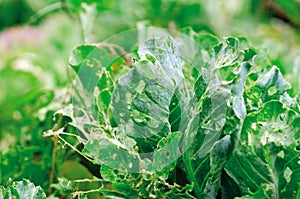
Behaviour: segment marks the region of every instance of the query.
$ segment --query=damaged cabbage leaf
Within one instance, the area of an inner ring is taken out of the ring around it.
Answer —
[[[198,69],[200,75],[194,87],[197,104],[198,126],[194,129],[190,129],[186,135],[185,144],[190,142],[190,137],[195,137],[189,149],[183,156],[184,166],[188,179],[194,183],[194,192],[198,198],[215,198],[219,191],[222,171],[234,147],[237,138],[240,131],[240,127],[243,122],[246,115],[246,109],[243,98],[244,84],[255,54],[250,48],[242,48],[241,43],[243,41],[235,38],[227,38],[224,43],[220,43],[212,48],[211,52],[209,53],[210,57],[206,63]]]
[[[188,29],[184,32],[197,43],[187,43],[191,51],[193,60],[185,60],[180,51],[183,44],[170,37],[149,39],[137,49],[137,56],[131,69],[114,71],[115,63],[104,61],[110,56],[103,57],[98,54],[110,52],[99,49],[91,55],[92,47],[84,48],[79,47],[74,51],[70,62],[80,78],[72,109],[70,113],[71,125],[77,128],[85,137],[82,153],[92,162],[101,166],[100,173],[103,179],[112,185],[116,192],[110,192],[108,196],[126,198],[174,198],[178,197],[189,198],[215,198],[221,196],[227,198],[244,195],[248,197],[291,197],[298,196],[295,179],[299,177],[299,172],[295,169],[299,161],[299,98],[292,98],[286,93],[290,88],[289,83],[285,81],[277,66],[266,72],[267,69],[259,69],[255,50],[250,46],[245,38],[225,38],[223,42],[219,42],[216,37],[206,34],[197,34]],[[91,81],[80,83],[88,73],[95,73]],[[233,185],[235,193],[229,193],[228,188],[227,181]],[[115,59],[117,68],[124,64],[121,59]]]
[[[232,157],[226,166],[226,170],[239,186],[242,193],[251,195],[255,193],[268,193],[273,198],[296,198],[300,193],[297,187],[299,186],[297,180],[300,174],[297,169],[299,166],[299,149],[300,127],[299,104],[297,104],[297,97],[293,98],[288,95],[287,91],[291,88],[289,83],[285,81],[278,68],[274,66],[267,72],[256,77],[251,86],[249,84],[245,93],[248,104],[248,113],[241,134],[240,140]],[[252,73],[249,79],[254,76]]]
[[[113,92],[111,96],[111,102],[112,118],[115,126],[111,125],[111,130],[109,134],[104,134],[98,129],[100,135],[88,140],[82,152],[93,159],[95,163],[104,166],[101,170],[101,175],[106,176],[115,176],[115,178],[106,178],[113,183],[115,188],[120,189],[130,182],[133,179],[137,179],[132,183],[136,184],[126,188],[127,192],[132,194],[123,193],[125,197],[133,197],[138,189],[142,197],[165,196],[192,198],[190,194],[191,186],[186,185],[183,187],[175,184],[173,185],[166,182],[170,173],[176,165],[176,162],[181,155],[179,147],[182,135],[180,131],[183,127],[181,118],[184,107],[189,102],[189,93],[182,70],[182,64],[180,56],[180,46],[175,40],[171,38],[165,39],[155,39],[149,40],[139,47],[138,52],[140,59],[136,61],[132,69],[120,77],[115,84]],[[98,87],[104,85],[99,83]],[[123,185],[119,187],[121,181]]]
[[[144,45],[140,46],[138,52],[140,59],[132,70],[120,78],[113,93],[112,99],[112,103],[114,119],[118,125],[123,127],[128,135],[138,141],[139,150],[144,153],[151,152],[156,148],[158,141],[172,132],[172,125],[180,123],[181,116],[182,100],[189,100],[183,96],[184,78],[182,72],[182,66],[179,49],[179,44],[170,38],[166,40],[162,39],[156,39],[148,40]]]
[[[299,158],[300,152],[299,148],[300,140],[300,117],[298,113],[290,109],[280,102],[276,101],[270,101],[265,104],[258,112],[249,114],[246,119],[242,131],[240,141],[232,157],[226,166],[226,170],[231,177],[235,180],[244,194],[251,192],[255,192],[259,189],[262,189],[262,185],[265,185],[263,189],[271,193],[271,198],[295,198],[299,193],[299,182],[300,176],[299,165]]]
[[[46,199],[46,196],[43,190],[40,186],[36,186],[28,180],[25,180],[25,179],[21,181],[16,181],[8,184],[7,187],[0,187],[0,198],[3,199],[9,199],[13,198],[18,199],[37,199],[35,198],[42,199]]]

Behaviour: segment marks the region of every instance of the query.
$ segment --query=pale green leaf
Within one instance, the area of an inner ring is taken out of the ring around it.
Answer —
[[[241,134],[241,138],[237,147],[232,157],[226,166],[226,170],[228,173],[239,185],[244,194],[248,194],[249,191],[256,192],[262,184],[266,184],[267,187],[271,187],[272,193],[272,198],[295,198],[297,194],[297,189],[299,185],[299,180],[300,175],[299,168],[299,158],[300,152],[298,148],[300,140],[300,129],[299,124],[300,118],[299,114],[288,108],[278,101],[270,101],[265,104],[263,108],[256,113],[249,114],[245,120]]]
[[[7,199],[13,198],[20,199],[46,199],[46,196],[43,190],[40,186],[36,186],[28,180],[25,179],[21,181],[17,181],[13,182],[6,187],[7,188],[1,187],[0,188],[0,198]]]

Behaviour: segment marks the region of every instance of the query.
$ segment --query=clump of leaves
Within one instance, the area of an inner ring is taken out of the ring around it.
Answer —
[[[186,28],[183,33],[193,41],[189,53],[194,55],[192,60],[182,59],[180,43],[171,37],[149,39],[139,46],[132,68],[126,68],[128,61],[120,50],[112,50],[116,46],[86,45],[76,47],[71,54],[70,63],[77,74],[78,80],[74,89],[73,104],[57,113],[72,120],[69,124],[78,130],[78,135],[73,134],[84,147],[80,153],[95,164],[101,165],[100,173],[104,184],[97,191],[108,197],[131,198],[215,198],[219,196],[230,198],[242,196],[248,198],[259,196],[277,198],[299,196],[300,192],[297,180],[299,176],[299,144],[300,132],[299,98],[289,96],[286,91],[291,88],[289,83],[285,81],[277,67],[265,66],[261,63],[266,63],[249,44],[245,38],[226,38],[221,42],[214,36],[207,34],[197,34]],[[49,131],[47,135],[54,135],[65,143],[64,135],[69,135],[64,128]]]
[[[0,198],[3,199],[8,199],[12,198],[19,199],[46,199],[46,196],[43,190],[40,186],[36,186],[28,180],[25,180],[25,179],[21,181],[8,182],[10,183],[5,187],[0,186]]]

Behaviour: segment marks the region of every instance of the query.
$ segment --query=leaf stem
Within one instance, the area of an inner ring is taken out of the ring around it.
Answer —
[[[193,191],[194,191],[197,198],[201,198],[201,189],[194,174],[194,173],[190,156],[189,157],[190,151],[190,149],[188,149],[183,155],[183,160],[186,171],[187,176],[189,180],[190,181],[192,182],[194,186],[193,187]]]
[[[57,141],[54,141],[53,149],[52,154],[52,162],[50,172],[50,180],[48,192],[50,195],[52,191],[52,185],[54,181],[55,171],[56,158],[57,146]]]
[[[57,139],[54,140],[54,141],[52,153],[52,161],[50,171],[49,190],[48,188],[49,195],[52,191],[52,186],[51,186],[54,181],[55,173],[56,158],[57,146]],[[56,131],[62,126],[62,121],[63,117],[64,116],[60,115],[58,121],[56,125],[55,125],[53,130]]]

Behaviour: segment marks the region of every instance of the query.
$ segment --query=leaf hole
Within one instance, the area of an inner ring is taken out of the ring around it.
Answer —
[[[121,117],[124,117],[125,115],[125,113],[119,113],[120,118]]]
[[[280,114],[279,117],[280,120],[283,121],[284,121],[285,115],[286,114]]]
[[[129,168],[131,169],[133,165],[131,161],[128,165]]]
[[[170,156],[170,152],[166,152],[166,157],[169,158]]]
[[[277,91],[277,90],[276,86],[272,86],[268,88],[268,94],[269,96],[274,95]]]

